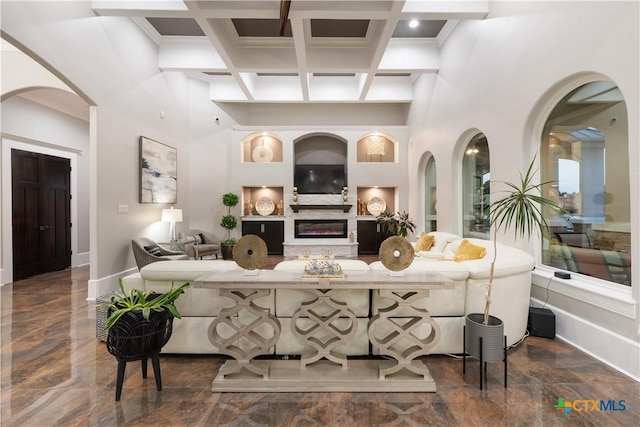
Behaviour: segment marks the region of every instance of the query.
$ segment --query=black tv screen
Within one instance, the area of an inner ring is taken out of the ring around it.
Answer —
[[[342,190],[346,185],[345,170],[344,165],[334,165],[324,164],[320,165],[306,164],[304,165],[295,165],[294,181],[294,185],[297,189],[299,194],[340,194]]]

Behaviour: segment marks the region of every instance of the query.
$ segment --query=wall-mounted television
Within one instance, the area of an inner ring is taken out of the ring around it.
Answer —
[[[343,188],[347,185],[344,165],[320,164],[303,164],[295,166],[294,181],[294,185],[297,189],[299,194],[340,194]]]

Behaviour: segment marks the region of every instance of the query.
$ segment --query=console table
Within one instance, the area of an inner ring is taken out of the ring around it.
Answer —
[[[415,300],[428,296],[430,289],[453,288],[453,282],[438,273],[407,273],[403,276],[393,277],[381,271],[348,272],[343,279],[303,278],[301,273],[269,270],[262,270],[255,276],[244,275],[242,271],[219,272],[203,276],[193,283],[193,287],[218,288],[221,296],[231,298],[236,305],[222,310],[209,327],[208,338],[224,354],[234,358],[223,364],[212,384],[212,391],[242,392],[247,391],[272,392],[314,391],[376,391],[397,392],[420,391],[435,392],[436,386],[427,366],[417,357],[427,355],[440,338],[440,328],[426,310],[412,306]],[[300,360],[255,360],[257,356],[266,355],[279,339],[281,328],[278,318],[266,308],[260,306],[254,301],[279,289],[296,289],[311,292],[314,296],[313,300],[303,302],[291,318],[291,330],[296,337],[315,350],[301,356]],[[390,306],[380,310],[369,319],[367,330],[370,343],[387,359],[349,359],[333,349],[354,335],[357,327],[356,316],[348,306],[335,295],[344,289],[368,289],[391,301]],[[426,324],[430,330],[429,336],[422,337],[413,332]]]

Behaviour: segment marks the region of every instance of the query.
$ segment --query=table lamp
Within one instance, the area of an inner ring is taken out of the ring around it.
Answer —
[[[170,237],[170,241],[173,242],[177,241],[176,234],[175,223],[183,221],[182,209],[175,209],[172,207],[169,209],[162,209],[161,221],[170,223],[170,227],[169,231]]]

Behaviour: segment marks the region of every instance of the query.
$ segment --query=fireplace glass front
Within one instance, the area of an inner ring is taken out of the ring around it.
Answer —
[[[295,220],[295,238],[347,238],[347,220]]]

